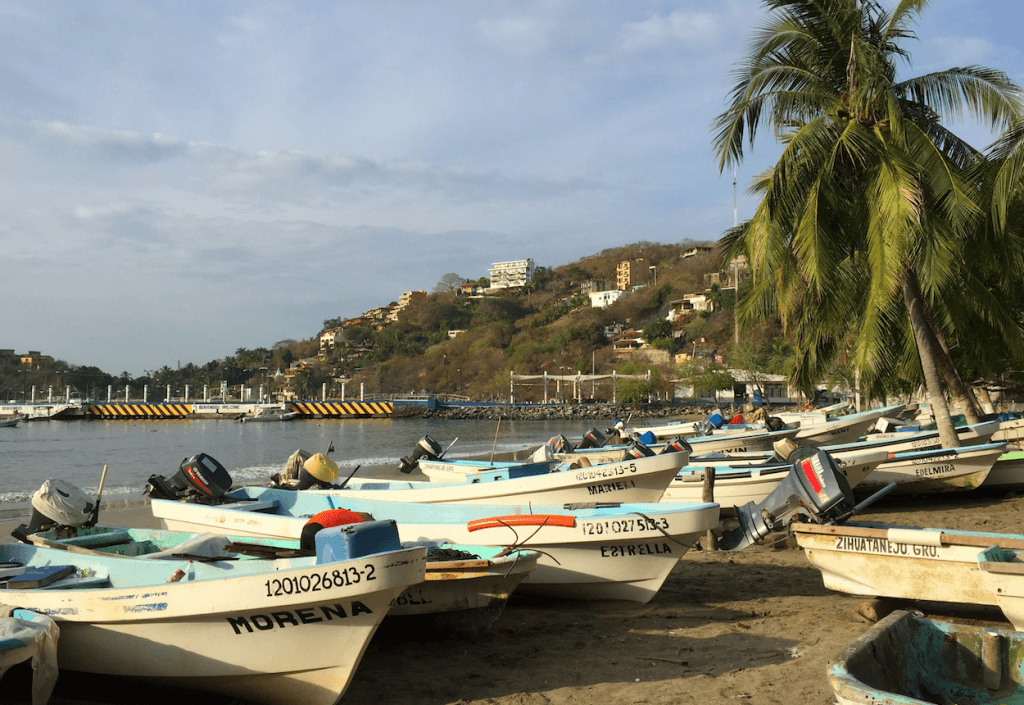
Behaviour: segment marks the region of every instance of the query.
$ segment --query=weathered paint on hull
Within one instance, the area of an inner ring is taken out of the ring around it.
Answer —
[[[1024,635],[1007,630],[939,622],[917,617],[906,611],[897,611],[881,620],[851,644],[828,665],[828,678],[837,702],[841,705],[926,705],[932,703],[959,703],[963,705],[978,705],[992,703],[1018,703],[1024,700],[1024,687],[1021,674],[1024,663]]]

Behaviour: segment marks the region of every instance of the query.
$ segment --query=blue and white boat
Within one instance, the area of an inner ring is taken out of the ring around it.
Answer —
[[[537,568],[522,580],[517,591],[588,600],[626,600],[645,603],[654,597],[679,559],[699,538],[719,525],[719,504],[618,503],[599,495],[579,504],[538,504],[531,501],[495,505],[398,502],[362,497],[345,490],[291,491],[266,488],[244,487],[230,491],[215,504],[152,499],[152,513],[169,529],[217,532],[265,538],[298,538],[310,516],[328,509],[342,508],[396,521],[403,541],[433,540],[462,544],[533,549],[540,552]]]
[[[425,579],[425,548],[401,548],[394,522],[371,522],[321,531],[316,537],[316,555],[276,557],[255,553],[226,537],[119,528],[57,543],[31,536],[46,545],[10,543],[0,545],[0,562],[21,564],[22,572],[7,579],[4,600],[50,617],[60,626],[59,666],[63,670],[150,679],[274,705],[297,702],[313,705],[334,705],[344,693],[368,643],[396,596]],[[231,560],[222,557],[226,549],[232,552]]]

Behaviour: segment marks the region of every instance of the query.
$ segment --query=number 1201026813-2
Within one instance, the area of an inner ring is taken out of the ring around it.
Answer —
[[[368,564],[362,569],[350,566],[297,577],[274,578],[265,582],[268,597],[315,592],[337,588],[352,586],[364,581],[377,580],[374,574],[375,568],[372,564]]]

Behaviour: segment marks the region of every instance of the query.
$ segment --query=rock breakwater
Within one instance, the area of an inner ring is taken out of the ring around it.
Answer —
[[[393,418],[433,418],[459,420],[573,420],[593,419],[611,423],[618,419],[630,419],[630,425],[636,426],[640,420],[649,419],[696,420],[703,418],[710,412],[706,406],[664,403],[658,404],[542,404],[479,406],[439,405],[434,409],[418,405],[394,406]]]

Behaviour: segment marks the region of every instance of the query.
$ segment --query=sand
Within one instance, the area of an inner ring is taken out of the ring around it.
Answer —
[[[584,603],[515,596],[491,631],[474,641],[441,640],[428,633],[410,633],[385,627],[376,634],[342,702],[349,705],[554,705],[639,703],[662,705],[743,703],[828,705],[834,701],[826,677],[827,662],[869,627],[854,611],[866,598],[833,593],[823,587],[820,573],[808,564],[801,550],[785,542],[735,553],[691,551],[678,565],[659,594],[650,604]],[[863,519],[916,526],[1021,533],[1024,498],[1005,494],[965,493],[946,496],[886,499],[865,514]],[[159,703],[225,704],[225,698],[79,674],[63,673],[51,701],[52,705]],[[901,605],[932,616],[1009,627],[997,609],[967,610],[955,606],[906,602]],[[27,668],[16,667],[0,682],[0,703],[29,704]],[[102,521],[108,525],[153,525],[146,505],[105,511]],[[0,535],[7,537],[18,521],[0,523]]]

